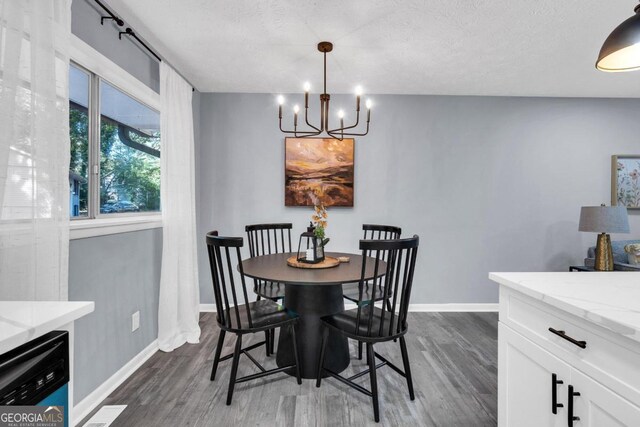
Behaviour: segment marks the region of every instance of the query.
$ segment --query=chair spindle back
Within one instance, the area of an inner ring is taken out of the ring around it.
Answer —
[[[206,236],[206,240],[211,270],[218,323],[223,327],[241,329],[252,328],[253,326],[249,304],[244,304],[248,324],[243,324],[239,310],[243,309],[237,293],[241,290],[245,302],[249,302],[247,290],[241,260],[240,248],[243,247],[243,237],[219,237],[217,231],[211,231]],[[240,276],[240,287],[234,279],[234,265],[237,265]]]
[[[274,224],[261,224],[247,225],[245,228],[247,235],[249,249],[251,257],[278,253],[291,252],[291,235],[292,223],[276,223]]]
[[[278,253],[291,252],[291,235],[292,223],[275,223],[273,224],[259,224],[247,225],[245,228],[247,235],[249,249],[251,257]],[[260,286],[270,283],[259,279],[254,279],[254,291]],[[279,287],[280,283],[275,285]]]
[[[356,332],[360,326],[362,319],[367,322],[367,336],[397,334],[406,329],[407,325],[407,318],[419,241],[419,237],[415,234],[412,238],[389,240],[360,240],[360,247],[363,257],[361,280],[359,284],[360,292],[358,301],[363,301],[363,289],[365,285],[365,274],[367,263],[374,262],[374,278],[370,280],[374,285],[371,289],[372,294],[371,299],[358,305],[356,325]],[[380,309],[381,318],[378,331],[373,330],[374,311],[376,296],[376,292],[380,292],[380,285],[389,292],[390,305],[383,303]],[[388,320],[388,330],[384,331],[386,320]]]
[[[364,237],[362,238],[365,240],[386,240],[399,239],[402,231],[400,227],[386,225],[368,224],[363,224]]]

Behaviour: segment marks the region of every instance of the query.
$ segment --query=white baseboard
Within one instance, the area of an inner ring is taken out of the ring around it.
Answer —
[[[499,303],[451,303],[449,304],[409,304],[409,312],[497,312],[499,307]]]
[[[200,304],[200,312],[216,312],[216,309],[215,304]]]
[[[452,303],[450,304],[409,304],[409,312],[498,312],[499,303]],[[200,304],[200,312],[216,312],[215,304]],[[344,305],[346,310],[357,308],[355,304],[349,303]]]
[[[73,419],[71,425],[75,426],[81,421],[141,366],[145,362],[154,354],[158,351],[158,342],[155,340],[134,357],[114,374],[80,402],[73,407]]]

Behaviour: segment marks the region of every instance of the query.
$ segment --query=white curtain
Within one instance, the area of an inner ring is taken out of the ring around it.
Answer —
[[[181,76],[163,61],[160,65],[161,128],[161,192],[163,227],[163,245],[158,322],[158,334],[159,348],[164,351],[171,351],[185,343],[198,343],[200,335],[199,321],[199,289],[198,280],[195,202],[195,169],[192,97],[192,88]]]
[[[70,0],[0,0],[0,300],[66,300],[68,280],[69,168],[70,147],[68,125],[68,52],[70,40]]]

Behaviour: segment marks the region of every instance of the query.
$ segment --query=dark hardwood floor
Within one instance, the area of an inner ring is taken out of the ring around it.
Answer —
[[[324,380],[320,389],[316,389],[313,380],[303,380],[303,385],[297,385],[295,379],[284,374],[236,385],[232,406],[225,405],[231,361],[220,363],[215,383],[208,381],[218,332],[213,312],[201,315],[202,337],[199,345],[186,345],[171,353],[158,352],[102,403],[109,405],[129,405],[112,426],[356,426],[373,425],[396,426],[420,425],[425,426],[493,426],[497,424],[497,313],[411,313],[407,341],[417,400],[410,402],[405,380],[387,367],[378,369],[378,385],[380,392],[381,424],[374,423],[370,399],[331,378]],[[402,366],[399,344],[391,342],[376,346],[376,350],[396,364]],[[346,373],[355,373],[365,368],[365,361],[356,360],[356,342],[350,342],[351,353],[354,357]],[[238,377],[257,372],[257,368],[245,357],[241,356]],[[268,368],[275,366],[275,357],[266,358],[263,347],[252,351],[252,355]],[[227,334],[222,355],[232,352],[235,340]],[[243,339],[243,346],[264,339],[264,334],[256,334],[249,339]],[[368,374],[359,380],[365,388],[369,388]]]

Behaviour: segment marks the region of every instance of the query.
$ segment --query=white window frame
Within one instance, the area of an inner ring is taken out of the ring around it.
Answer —
[[[160,104],[160,95],[76,36],[72,34],[70,57],[71,61],[100,77],[101,79],[142,103],[161,113]],[[162,227],[162,212],[147,212],[132,214],[119,214],[112,216],[99,215],[95,218],[75,218],[70,220],[70,239],[77,239],[142,230]],[[92,188],[89,193],[97,191]]]

